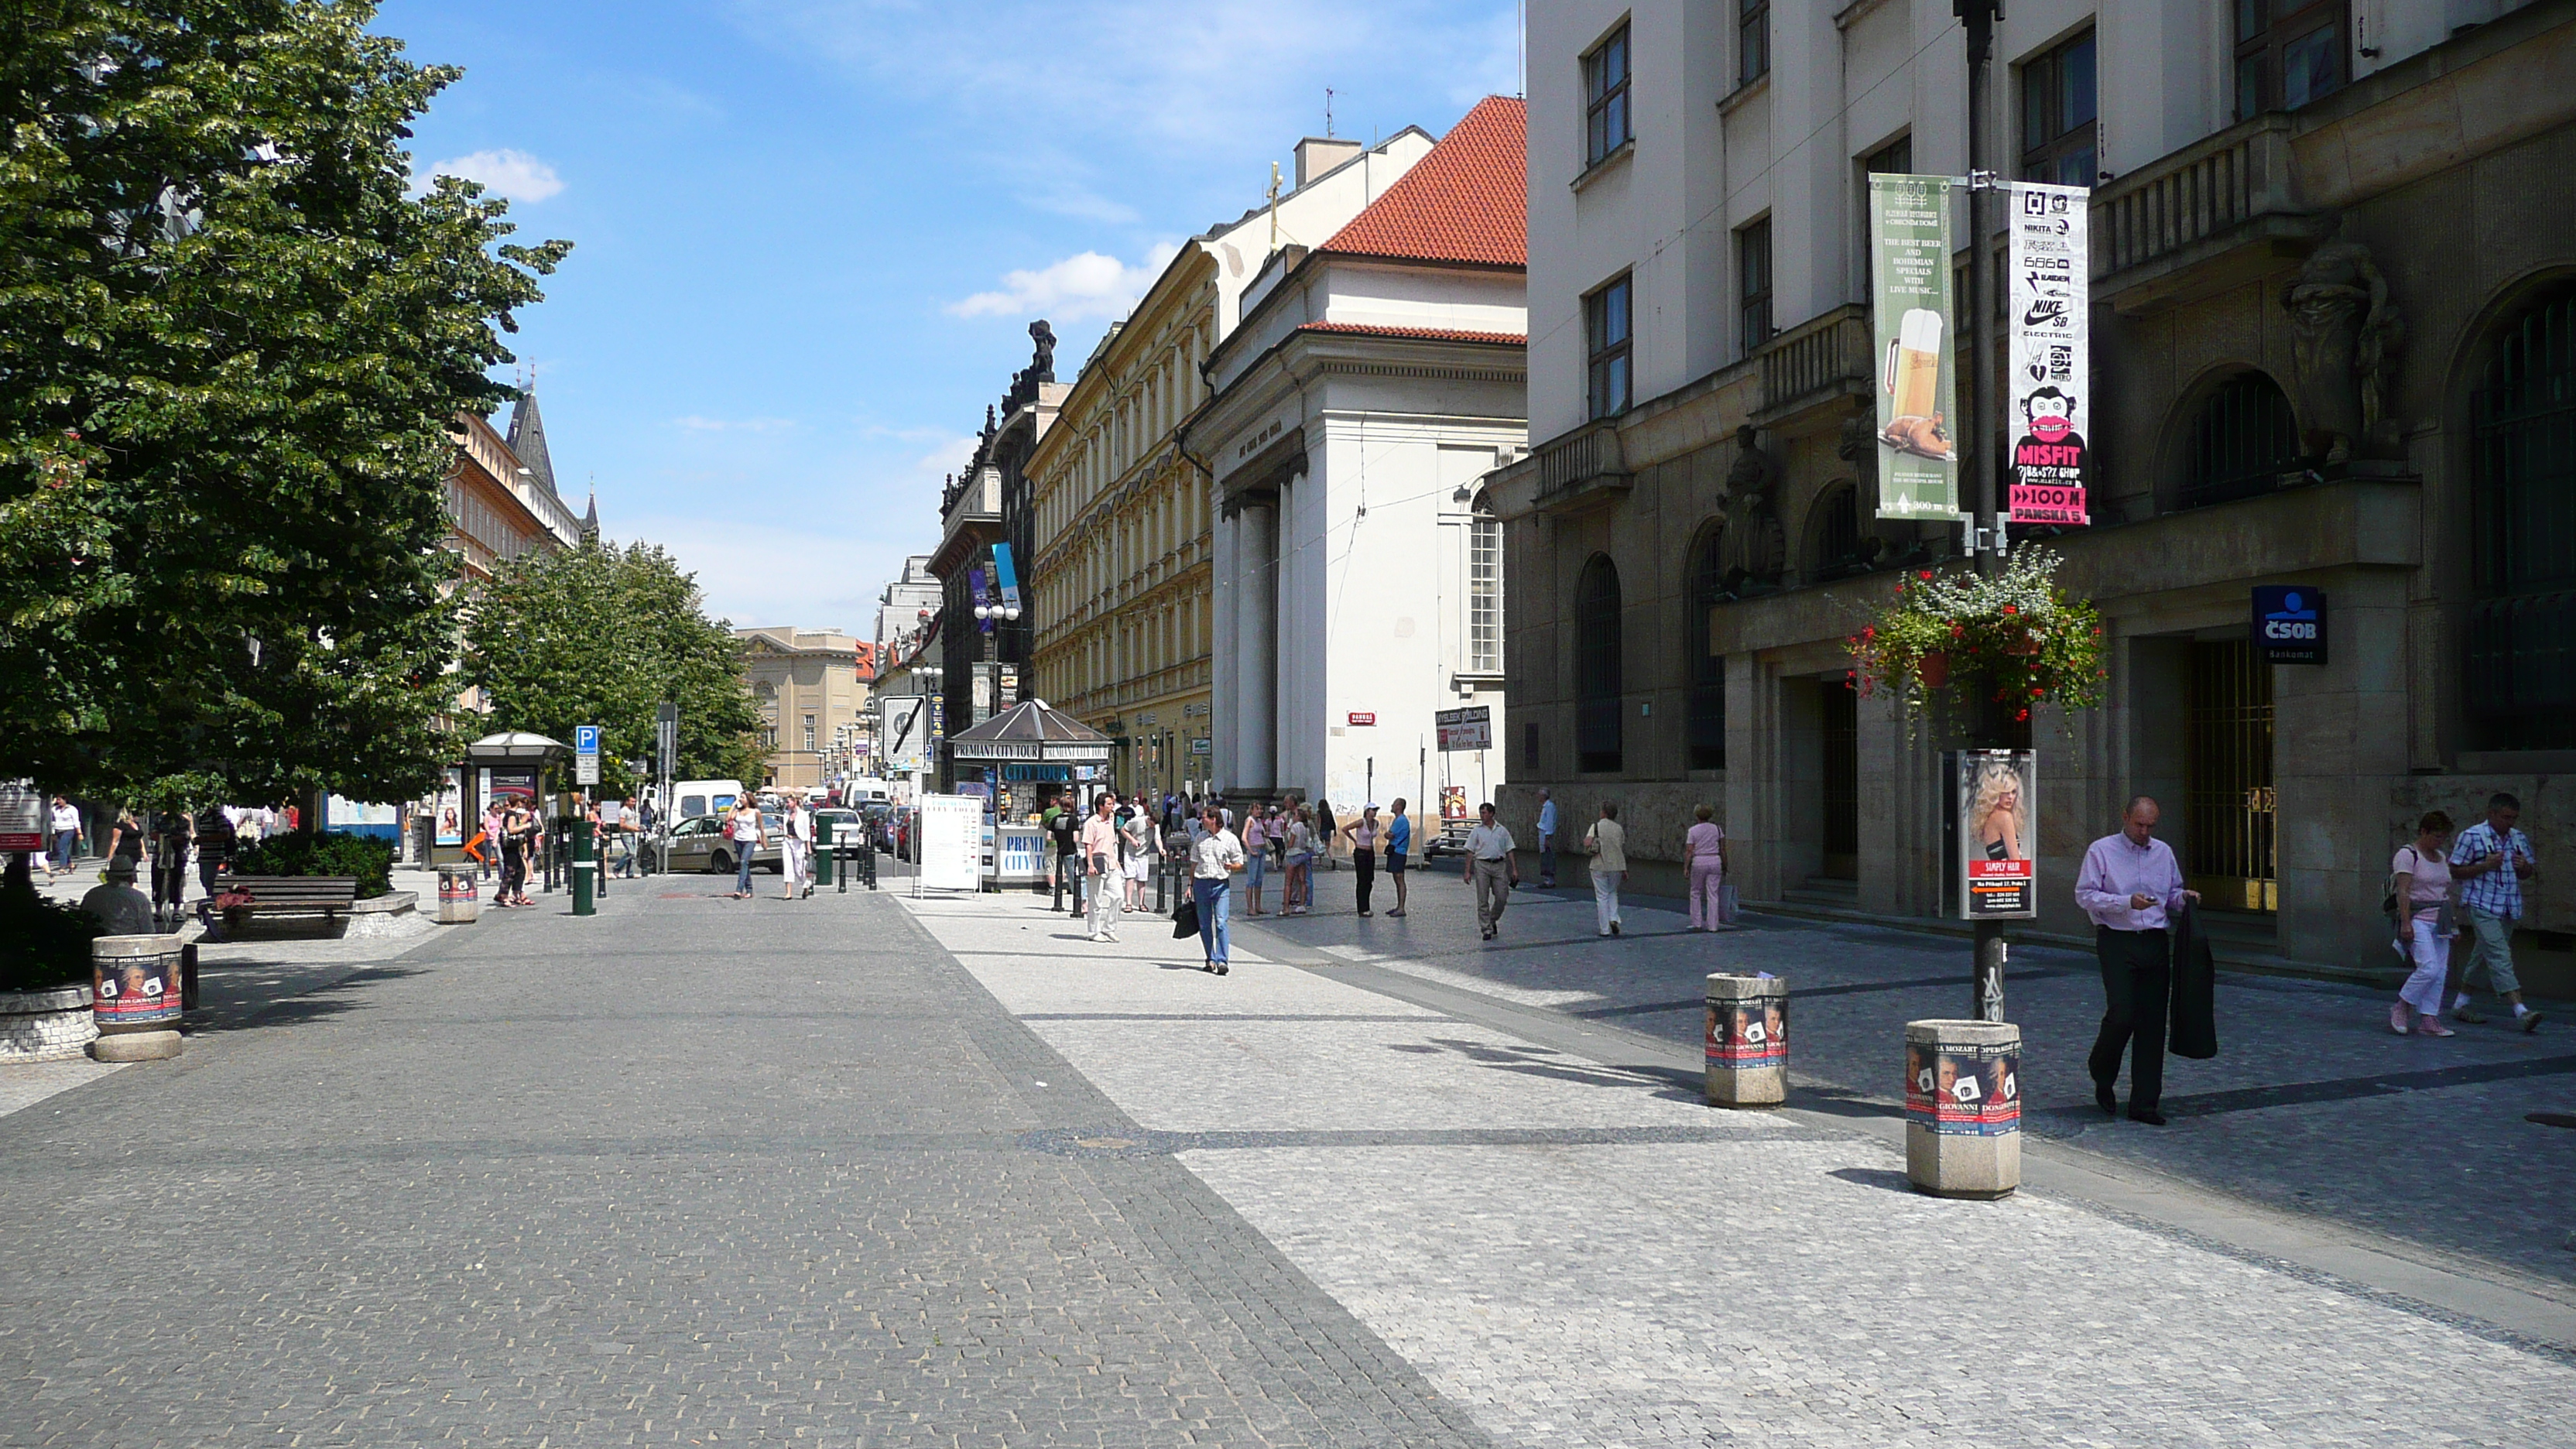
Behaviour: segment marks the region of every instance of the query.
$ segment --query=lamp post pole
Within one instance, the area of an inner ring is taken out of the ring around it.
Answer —
[[[2000,183],[1992,157],[1992,48],[2000,0],[1954,0],[1954,10],[1965,25],[1966,43],[1970,185],[1968,195],[1969,269],[1968,303],[1971,317],[1971,430],[1965,451],[1973,466],[1971,477],[1975,566],[1980,574],[1991,577],[2001,571],[2002,525],[1997,495],[1999,471],[1994,326],[1994,278],[1991,239],[1992,197]],[[2006,952],[2001,921],[1980,919],[1973,925],[1974,957],[1971,1016],[1978,1021],[1999,1022],[2004,1019],[2004,976]],[[2002,746],[2002,714],[1981,694],[1977,707],[1982,744]]]

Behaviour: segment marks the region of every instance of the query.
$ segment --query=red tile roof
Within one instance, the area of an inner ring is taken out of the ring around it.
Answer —
[[[1491,96],[1480,102],[1408,172],[1321,248],[1325,251],[1382,258],[1518,266],[1527,264],[1525,103],[1517,98]]]
[[[1323,333],[1514,345],[1526,345],[1525,334],[1467,330],[1427,328],[1350,323],[1319,322],[1304,324],[1293,330],[1302,333]]]

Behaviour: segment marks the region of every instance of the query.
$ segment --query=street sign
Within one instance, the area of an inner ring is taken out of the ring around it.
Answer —
[[[1471,706],[1438,711],[1434,717],[1440,752],[1479,751],[1491,748],[1490,706]]]
[[[2252,591],[2252,646],[2257,659],[2268,665],[2324,665],[2329,657],[2325,591],[2306,585],[2256,586]]]
[[[1377,719],[1374,711],[1354,711],[1347,714],[1347,725],[1353,727],[1372,727],[1376,725]]]
[[[593,725],[576,726],[574,744],[576,775],[575,784],[595,787],[600,781],[600,727]]]
[[[879,699],[882,768],[889,773],[918,773],[927,767],[927,696],[887,696]]]
[[[45,796],[29,781],[0,783],[0,852],[37,851],[43,849],[46,818]]]

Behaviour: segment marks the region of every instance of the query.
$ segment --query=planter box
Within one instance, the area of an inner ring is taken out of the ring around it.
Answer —
[[[98,1037],[89,986],[73,985],[39,992],[0,992],[0,1065],[65,1061],[83,1058],[89,1043]]]

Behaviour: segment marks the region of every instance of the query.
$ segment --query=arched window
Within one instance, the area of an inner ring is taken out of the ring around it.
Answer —
[[[1723,591],[1722,525],[1711,521],[1693,542],[1686,559],[1686,596],[1689,615],[1682,633],[1690,648],[1684,675],[1689,682],[1687,745],[1689,768],[1716,769],[1725,767],[1725,682],[1723,657],[1712,653],[1711,617]]]
[[[1856,485],[1847,482],[1833,485],[1815,506],[1810,522],[1807,575],[1810,582],[1829,580],[1867,571],[1868,561],[1864,554]]]
[[[2482,384],[2473,396],[2472,549],[2474,596],[2470,614],[2464,699],[2471,738],[2482,750],[2576,749],[2576,285],[2562,285],[2529,307],[2509,324],[2493,348]]]
[[[2192,426],[2185,476],[2176,498],[2176,509],[2189,509],[2273,492],[2282,474],[2297,467],[2300,456],[2293,411],[2281,388],[2266,374],[2256,371],[2237,375],[2220,384],[2203,400]]]
[[[1595,555],[1584,568],[1576,592],[1575,645],[1578,768],[1586,772],[1613,772],[1622,769],[1621,597],[1617,570],[1606,555]]]

